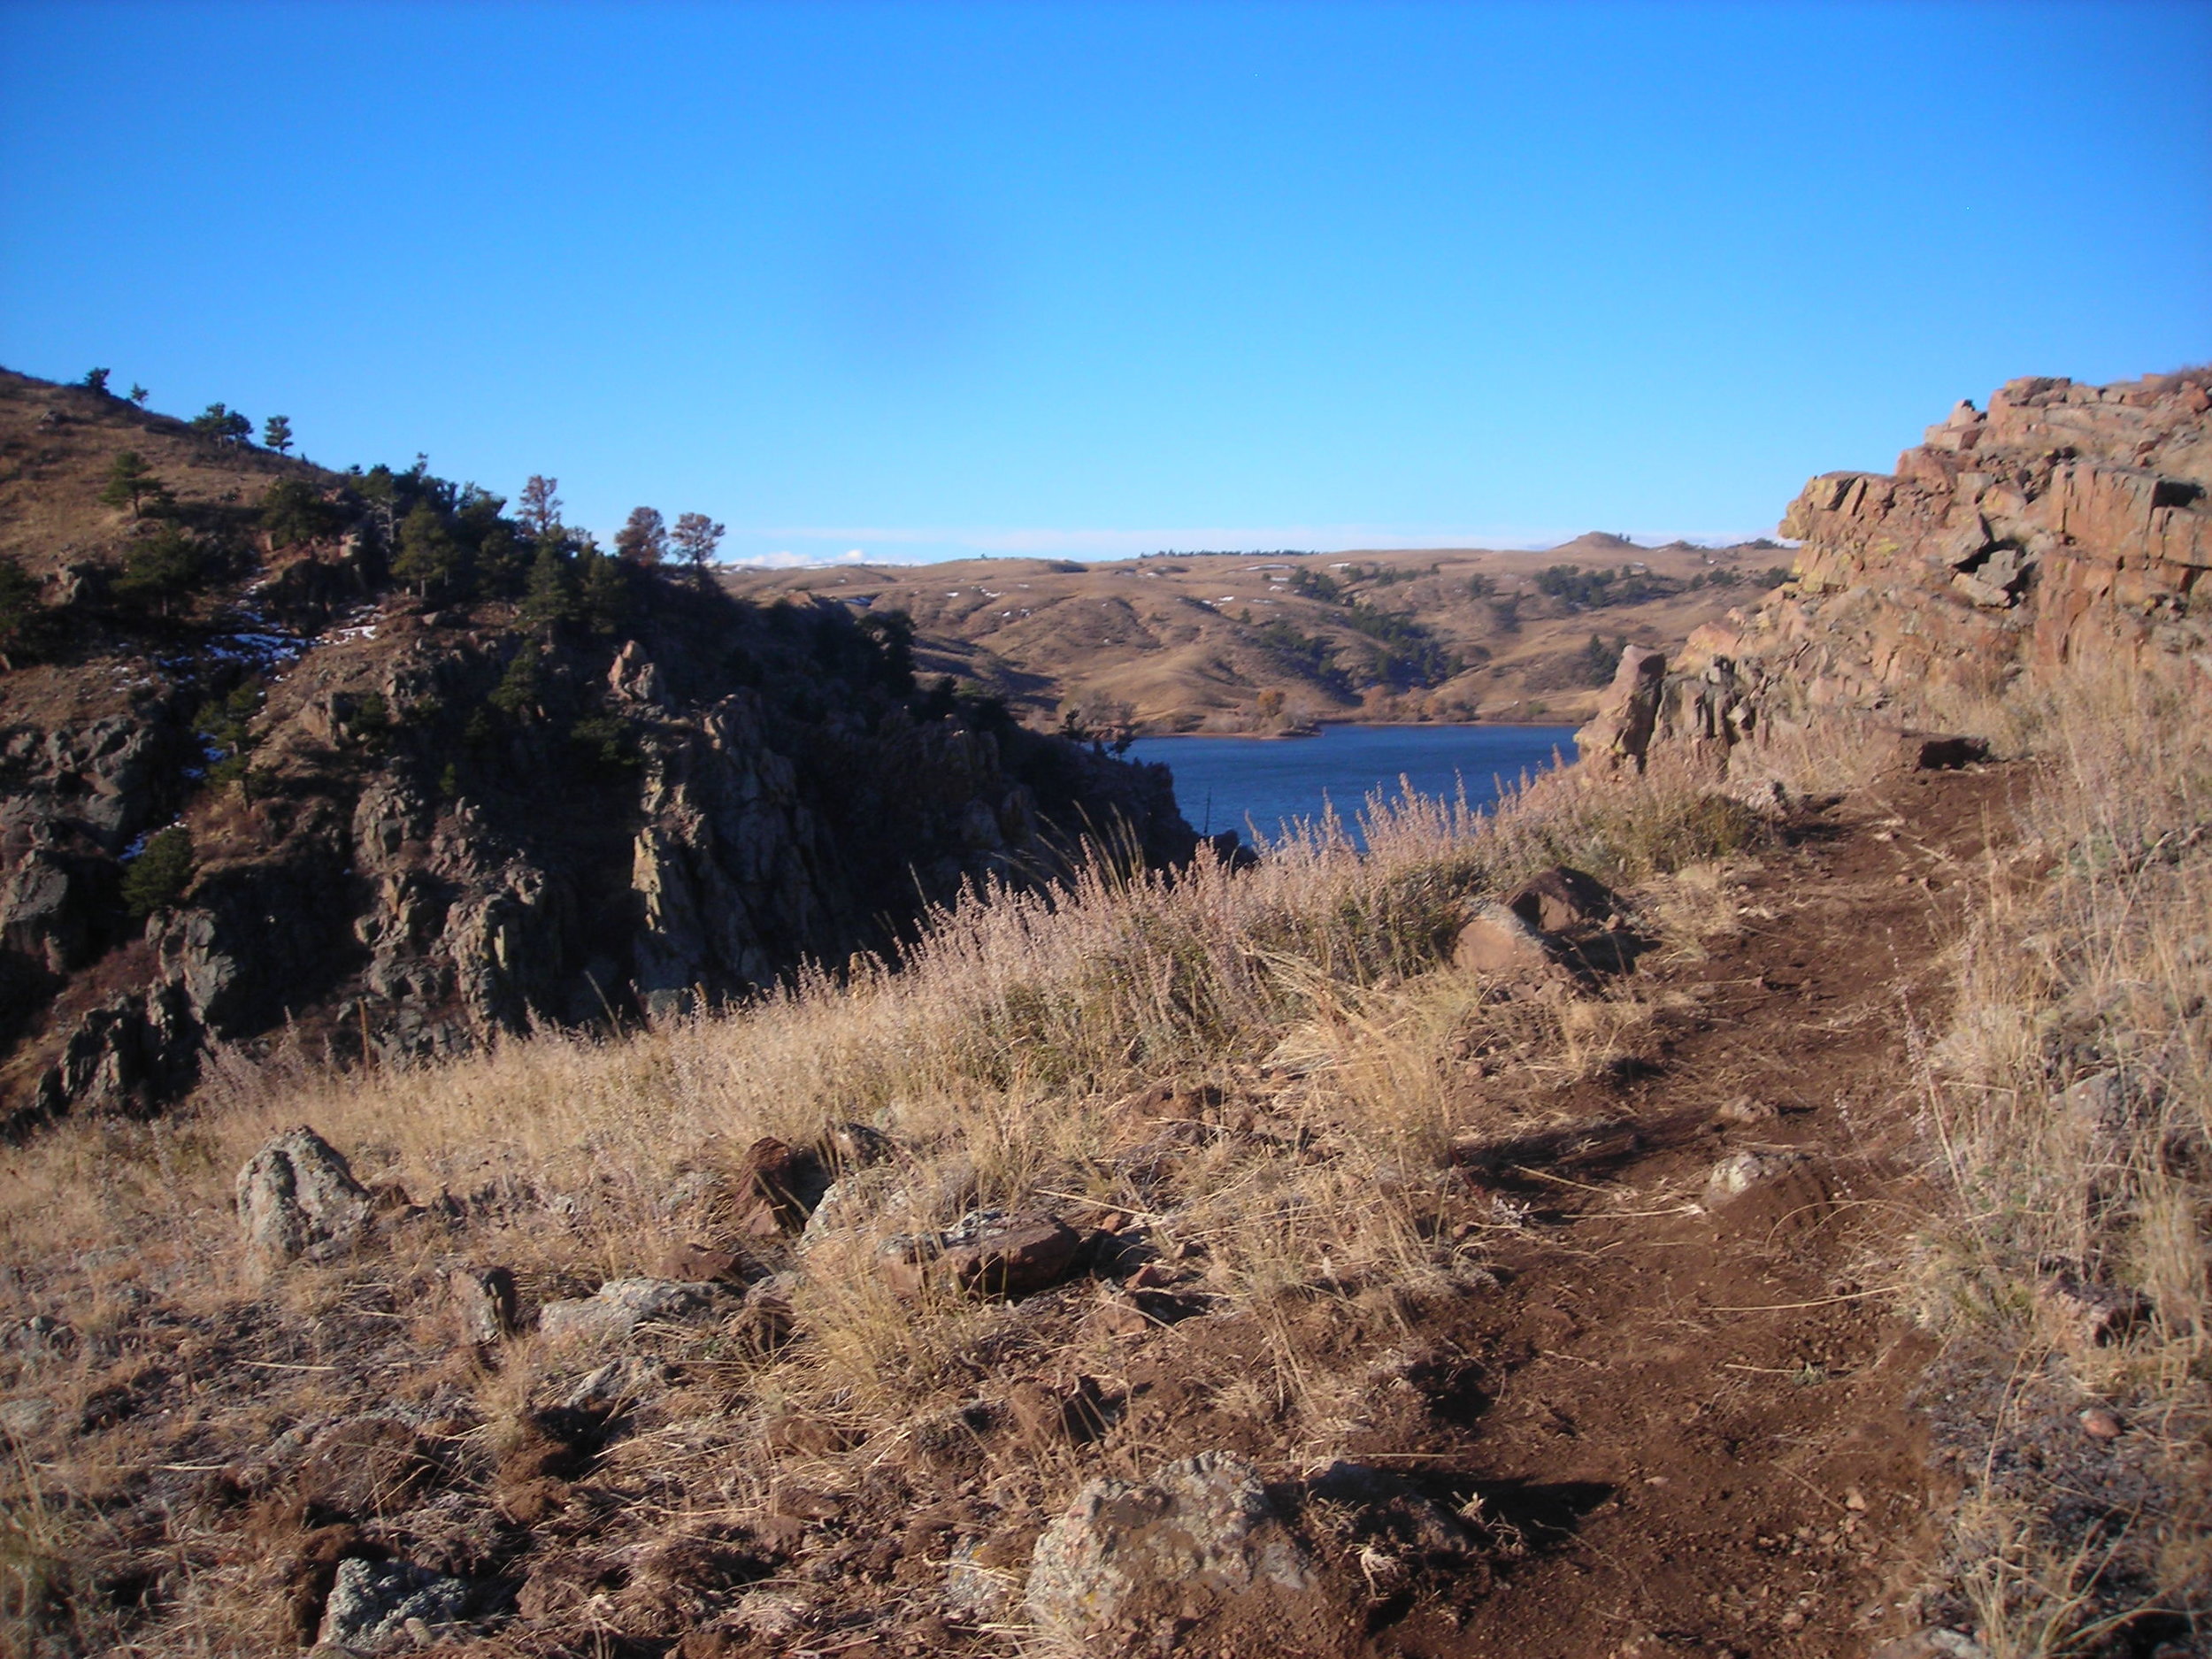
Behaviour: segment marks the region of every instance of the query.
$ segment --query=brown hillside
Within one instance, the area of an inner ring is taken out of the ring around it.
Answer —
[[[253,508],[273,480],[288,476],[334,483],[335,474],[256,447],[220,444],[195,433],[184,420],[140,409],[125,399],[73,386],[58,386],[0,368],[0,557],[14,557],[36,575],[53,579],[71,564],[118,561],[140,526],[127,510],[103,506],[98,500],[117,452],[134,449],[188,512]]]
[[[1169,556],[1092,565],[1023,558],[732,574],[732,591],[758,598],[803,594],[833,596],[862,610],[903,610],[914,621],[922,670],[951,674],[1002,695],[1032,724],[1048,724],[1078,709],[1090,726],[1128,724],[1140,732],[1284,733],[1328,719],[1571,721],[1587,718],[1622,641],[1672,649],[1694,630],[1755,596],[1792,555],[1776,545],[1645,547],[1595,534],[1548,550],[1425,549],[1338,553]],[[1543,572],[1556,565],[1643,580],[1650,595],[1632,602],[1548,595],[1538,585]],[[1394,641],[1359,625],[1377,620],[1412,630]]]

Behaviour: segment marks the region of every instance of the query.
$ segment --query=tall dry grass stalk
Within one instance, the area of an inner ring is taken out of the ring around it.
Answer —
[[[2018,1379],[2005,1410],[2032,1417],[2030,1400],[2119,1407],[2142,1433],[2156,1437],[2168,1473],[2135,1507],[2088,1533],[2039,1515],[2032,1484],[1988,1477],[1972,1505],[1987,1561],[1968,1577],[1992,1652],[2024,1657],[2092,1653],[2121,1625],[2159,1606],[2206,1612],[2207,1432],[2212,1428],[2212,744],[2186,695],[2152,675],[2083,669],[2017,688],[2005,706],[2003,741],[2043,762],[2021,815],[2025,841],[1984,872],[1979,910],[1959,949],[1955,1013],[1930,1050],[1924,1094],[1930,1141],[1953,1205],[1919,1234],[1916,1300],[1924,1321],[1986,1354],[2008,1355]],[[2044,1483],[2060,1509],[2063,1477]]]
[[[432,1068],[334,1072],[284,1052],[250,1062],[219,1056],[190,1109],[157,1124],[65,1124],[0,1169],[0,1248],[24,1256],[191,1235],[227,1202],[229,1176],[272,1132],[306,1120],[368,1167],[424,1192],[469,1192],[507,1176],[549,1191],[589,1193],[612,1231],[598,1243],[611,1252],[628,1227],[653,1215],[687,1164],[765,1133],[805,1140],[841,1119],[877,1124],[918,1147],[960,1147],[985,1202],[1017,1198],[1043,1168],[1096,1149],[1095,1107],[1146,1079],[1208,1078],[1263,1059],[1292,1030],[1312,1021],[1381,1018],[1363,996],[1432,969],[1447,956],[1466,900],[1561,861],[1628,882],[1742,845],[1756,825],[1684,772],[1626,786],[1549,776],[1484,815],[1456,801],[1371,802],[1363,856],[1340,830],[1320,826],[1286,841],[1256,869],[1235,873],[1206,860],[1176,878],[1126,874],[1103,861],[1051,894],[979,889],[939,911],[899,962],[856,961],[841,977],[807,969],[783,990],[733,1012],[675,1020],[618,1038],[551,1030]]]

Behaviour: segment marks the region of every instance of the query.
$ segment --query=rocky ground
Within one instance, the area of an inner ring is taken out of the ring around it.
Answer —
[[[1405,1171],[1444,1269],[1318,1279],[1254,1297],[1160,1168],[1264,1136],[1313,1163],[1333,1156],[1330,1125],[1294,1054],[1220,1086],[1162,1087],[1123,1104],[1118,1204],[1035,1193],[1029,1231],[838,1257],[840,1196],[900,1167],[900,1148],[872,1134],[726,1165],[718,1210],[672,1192],[662,1234],[621,1240],[622,1264],[512,1277],[482,1255],[501,1228],[556,1228],[579,1199],[514,1189],[438,1194],[426,1206],[374,1181],[374,1149],[354,1148],[360,1189],[296,1141],[241,1180],[241,1215],[191,1238],[12,1271],[7,1426],[73,1557],[52,1565],[39,1651],[66,1652],[97,1635],[136,1652],[247,1651],[316,1639],[360,1650],[704,1655],[1007,1653],[1047,1645],[1217,1654],[1799,1655],[1972,1653],[1929,1586],[1954,1479],[1929,1434],[1932,1344],[1894,1313],[1897,1238],[1930,1202],[1912,1141],[1920,1037],[1947,1016],[1945,954],[1969,898],[2002,863],[2022,766],[1889,773],[1870,792],[1805,808],[1759,856],[1631,894],[1614,925],[1561,897],[1548,916],[1610,986],[1571,995],[1637,1007],[1594,1067],[1517,1049],[1506,1025],[1455,1042],[1443,1080],[1457,1133],[1441,1169]],[[783,1381],[815,1342],[804,1280],[833,1259],[880,1273],[895,1256],[914,1319],[952,1317],[937,1410],[900,1422]],[[2050,1403],[2049,1456],[2086,1469],[2131,1455],[2131,1425],[2070,1398]]]

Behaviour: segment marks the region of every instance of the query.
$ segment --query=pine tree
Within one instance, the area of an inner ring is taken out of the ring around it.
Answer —
[[[531,567],[520,615],[526,623],[551,626],[573,619],[577,613],[577,603],[568,559],[557,545],[549,541],[542,543]]]
[[[82,385],[92,392],[104,396],[108,395],[108,382],[111,371],[104,367],[96,367],[88,371],[82,380]]]
[[[672,534],[673,541],[692,567],[695,577],[703,587],[706,583],[708,567],[725,533],[725,526],[712,521],[705,513],[686,512],[679,518]]]
[[[426,599],[434,589],[442,591],[454,585],[464,572],[463,550],[449,531],[442,517],[428,500],[418,501],[401,523],[399,534],[400,549],[392,566],[394,575],[415,586],[419,595]]]
[[[661,512],[649,506],[634,507],[621,530],[616,534],[615,545],[618,556],[626,563],[644,566],[657,566],[663,561],[668,548],[668,533]]]
[[[561,528],[560,514],[564,506],[557,494],[557,480],[541,475],[531,475],[521,492],[517,517],[521,528],[534,540],[542,542],[557,535]]]
[[[108,480],[98,499],[103,504],[120,508],[127,506],[134,518],[142,517],[143,503],[149,500],[160,501],[166,498],[167,489],[134,449],[119,452],[111,465]]]
[[[542,713],[539,706],[541,691],[541,657],[536,644],[525,641],[510,661],[499,684],[488,698],[488,704],[513,718],[519,719],[527,715]]]
[[[141,408],[144,408],[150,396],[150,390],[140,384],[134,381],[128,395],[130,402]]]
[[[172,907],[188,890],[196,871],[195,850],[189,831],[181,826],[173,826],[153,835],[125,871],[120,889],[127,910],[134,919],[143,919],[154,912]]]
[[[622,562],[589,547],[577,559],[580,611],[594,633],[603,635],[618,633],[628,618],[630,596]]]
[[[250,442],[253,423],[242,412],[229,410],[224,403],[217,402],[211,404],[200,416],[195,417],[190,425],[195,433],[227,445],[238,445]]]
[[[288,547],[335,534],[344,525],[344,514],[336,505],[324,498],[319,489],[303,479],[280,479],[265,492],[260,511],[260,524],[273,547]]]
[[[265,423],[263,446],[280,454],[288,454],[294,442],[291,426],[288,418],[281,415],[273,415]]]
[[[169,525],[150,538],[136,542],[126,556],[123,571],[114,585],[126,598],[157,602],[163,615],[167,616],[174,601],[196,586],[206,571],[208,561],[205,550],[174,525]]]

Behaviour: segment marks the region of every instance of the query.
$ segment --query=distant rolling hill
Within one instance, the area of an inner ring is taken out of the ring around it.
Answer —
[[[856,566],[725,573],[733,593],[764,600],[809,594],[877,612],[902,611],[914,623],[918,671],[974,684],[1002,696],[1031,725],[1057,724],[1071,713],[1091,732],[1282,733],[1328,720],[1578,722],[1586,718],[1624,642],[1678,648],[1694,628],[1752,600],[1786,577],[1791,551],[1768,541],[1714,549],[1678,542],[1652,549],[1595,532],[1548,550],[1431,549],[1363,552],[1160,555],[1106,564],[998,557],[919,566]]]

